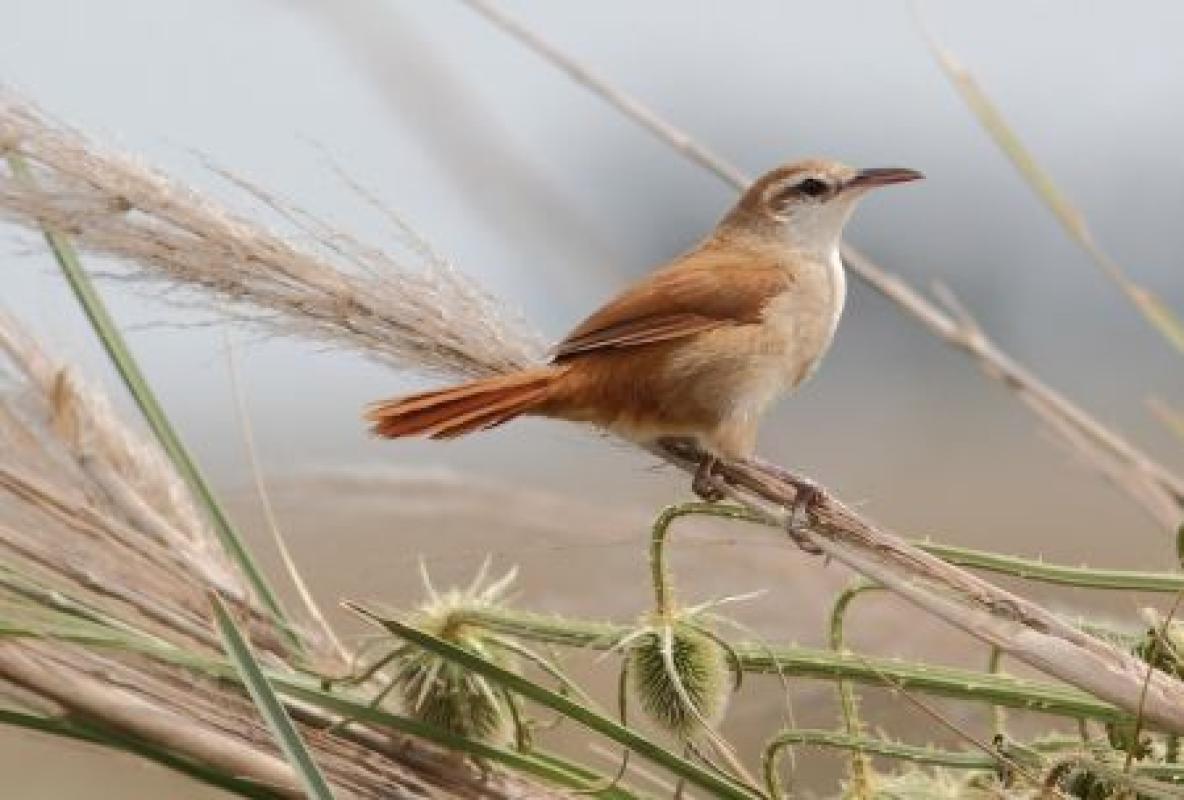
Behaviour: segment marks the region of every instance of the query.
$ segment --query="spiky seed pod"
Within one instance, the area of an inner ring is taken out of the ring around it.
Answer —
[[[400,695],[405,712],[417,719],[433,724],[470,739],[492,742],[507,742],[513,729],[513,715],[505,695],[486,679],[432,653],[407,645],[405,653],[392,664],[394,686]],[[516,664],[503,647],[497,647],[484,629],[458,621],[465,611],[491,607],[499,603],[514,579],[514,569],[498,580],[486,580],[490,562],[486,561],[469,587],[437,592],[421,563],[421,571],[427,598],[410,622],[417,628],[469,651],[504,668],[513,669]]]
[[[412,717],[437,726],[469,739],[492,742],[503,742],[508,740],[512,722],[506,700],[483,678],[428,652],[417,651],[398,662],[395,681],[404,708]],[[453,640],[453,642],[489,660],[505,664],[497,651],[491,651],[470,639],[464,642]]]
[[[657,626],[638,638],[628,651],[627,664],[635,692],[645,713],[658,725],[679,737],[687,738],[702,730],[703,723],[713,727],[723,718],[732,684],[732,674],[727,653],[721,644],[693,627],[674,621],[664,630]],[[664,655],[664,638],[669,642],[670,659]]]

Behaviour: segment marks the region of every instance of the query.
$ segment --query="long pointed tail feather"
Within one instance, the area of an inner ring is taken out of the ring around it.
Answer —
[[[393,438],[421,435],[434,439],[449,439],[500,425],[518,416],[535,410],[546,401],[553,382],[565,371],[562,367],[544,367],[537,369],[484,379],[446,388],[380,402],[368,408],[365,416],[372,424],[372,431],[378,436]]]

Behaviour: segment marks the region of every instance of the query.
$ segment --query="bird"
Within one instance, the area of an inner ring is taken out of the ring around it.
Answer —
[[[775,400],[812,377],[835,334],[845,303],[846,279],[839,251],[842,232],[856,205],[871,189],[922,179],[922,173],[906,168],[857,169],[828,159],[809,159],[777,167],[750,184],[707,237],[691,249],[647,274],[582,321],[553,349],[549,362],[522,370],[374,403],[365,412],[374,435],[391,439],[413,436],[449,439],[499,426],[520,416],[538,416],[594,425],[645,446],[674,441],[695,443],[702,454],[691,489],[705,500],[721,500],[724,491],[715,472],[721,461],[744,461],[754,456],[760,420]]]

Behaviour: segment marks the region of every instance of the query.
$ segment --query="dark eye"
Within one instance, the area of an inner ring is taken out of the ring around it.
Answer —
[[[814,197],[818,197],[822,196],[828,192],[830,187],[825,181],[815,178],[807,178],[795,185],[796,190],[807,196]]]

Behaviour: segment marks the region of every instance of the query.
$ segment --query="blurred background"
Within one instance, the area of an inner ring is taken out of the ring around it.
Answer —
[[[632,278],[697,242],[735,198],[730,188],[683,160],[459,3],[362,0],[107,0],[5,0],[0,36],[0,81],[100,141],[134,154],[254,218],[261,212],[202,164],[207,158],[375,245],[390,244],[392,231],[336,172],[338,167],[393,208],[444,253],[554,340]],[[1146,409],[1146,397],[1181,398],[1179,360],[1068,238],[985,135],[936,67],[908,2],[602,2],[579,4],[518,0],[504,8],[752,174],[796,158],[825,154],[857,165],[917,167],[930,179],[868,200],[848,228],[849,239],[917,287],[947,283],[1001,346],[1049,382],[1171,464],[1183,464],[1177,444]],[[166,406],[268,564],[276,565],[249,482],[228,376],[227,341],[233,341],[281,525],[315,592],[329,605],[342,595],[406,606],[419,598],[414,561],[424,555],[438,585],[465,580],[490,551],[498,568],[521,565],[518,603],[536,609],[630,620],[645,609],[644,535],[654,510],[688,495],[685,480],[629,449],[572,426],[530,421],[450,444],[369,440],[358,414],[366,402],[427,383],[303,341],[264,340],[248,329],[201,324],[217,317],[163,303],[158,293],[111,281],[106,296]],[[1049,437],[1011,394],[859,281],[852,281],[845,319],[831,353],[813,381],[772,415],[761,441],[765,455],[810,474],[887,526],[914,535],[1074,563],[1167,569],[1173,562],[1171,539]],[[1029,146],[1090,220],[1104,248],[1172,308],[1183,309],[1184,113],[1178,100],[1184,90],[1184,6],[1167,0],[1117,4],[1018,1],[919,5],[932,31],[971,69]],[[850,577],[742,528],[692,524],[677,558],[680,590],[691,600],[756,589],[771,591],[733,613],[772,638],[820,643],[831,597]],[[37,238],[0,226],[1,303],[126,403],[72,298]],[[213,793],[118,757],[0,731],[0,764],[53,758],[55,770],[22,771],[20,797],[74,797],[111,785],[111,797],[213,797]],[[890,602],[875,601],[854,625],[854,641],[872,652],[937,656],[979,666],[986,656],[937,626],[892,630]],[[740,701],[727,731],[747,750],[778,724],[775,689]],[[1131,619],[1146,597],[1091,598],[1026,589],[1070,611],[1087,608]],[[823,725],[834,717],[819,688],[793,687],[798,716]],[[589,666],[586,678],[608,684],[613,677]]]

